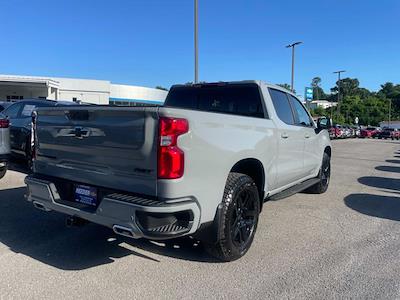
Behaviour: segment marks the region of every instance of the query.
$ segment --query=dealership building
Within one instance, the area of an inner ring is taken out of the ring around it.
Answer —
[[[166,98],[167,92],[159,89],[128,85],[115,84],[105,80],[78,79],[70,78],[48,77],[5,75],[0,75],[0,101],[15,101],[23,99],[43,99],[71,101],[98,104],[128,105],[132,106],[144,104],[162,104]]]

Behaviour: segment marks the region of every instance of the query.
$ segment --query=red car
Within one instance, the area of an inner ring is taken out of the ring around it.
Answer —
[[[366,127],[368,128],[361,129],[360,132],[360,137],[363,138],[369,138],[374,137],[377,132],[377,129],[374,127]]]
[[[331,127],[329,131],[330,137],[332,139],[338,138],[342,138],[343,136],[343,130],[341,126],[342,125],[335,125]]]

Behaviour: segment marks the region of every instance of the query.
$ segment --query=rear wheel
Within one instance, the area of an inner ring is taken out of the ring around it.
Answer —
[[[258,191],[254,182],[249,176],[238,173],[230,173],[226,184],[222,204],[221,218],[219,228],[219,239],[216,244],[206,246],[207,251],[213,256],[223,261],[232,261],[237,259],[246,254],[252,244],[257,227],[260,209],[260,201]]]
[[[7,171],[7,165],[3,166],[0,166],[0,179],[2,179],[5,175]]]
[[[321,194],[326,192],[328,188],[330,181],[331,166],[330,165],[330,156],[325,152],[323,156],[323,159],[321,167],[317,178],[319,178],[319,182],[316,184],[307,189],[306,192],[312,193],[315,194]]]

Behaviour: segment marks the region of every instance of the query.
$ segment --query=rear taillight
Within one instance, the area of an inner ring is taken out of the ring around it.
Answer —
[[[161,117],[159,121],[159,135],[158,158],[158,178],[163,179],[176,179],[182,177],[184,173],[184,153],[177,145],[178,136],[187,133],[189,129],[188,121],[186,119],[172,118]]]
[[[9,120],[7,119],[0,119],[0,128],[8,128],[10,124]]]

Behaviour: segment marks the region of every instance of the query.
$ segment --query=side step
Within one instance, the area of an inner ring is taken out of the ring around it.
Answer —
[[[318,183],[320,179],[316,178],[312,178],[294,186],[282,191],[283,192],[278,193],[267,198],[267,200],[271,200],[274,201],[283,199],[291,196],[308,188]]]

